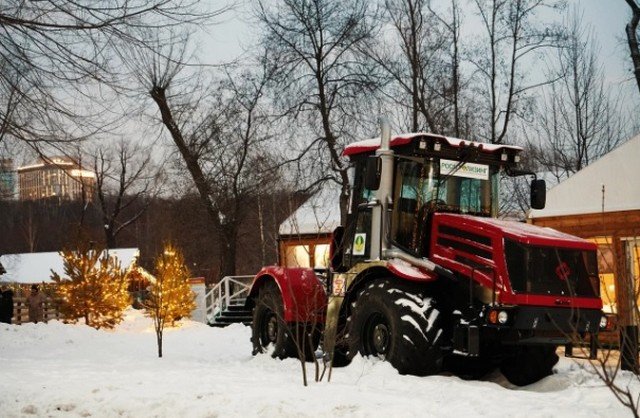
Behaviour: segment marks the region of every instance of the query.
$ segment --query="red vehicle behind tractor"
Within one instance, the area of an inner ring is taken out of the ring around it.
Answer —
[[[521,147],[487,144],[424,133],[391,136],[384,126],[381,138],[351,144],[343,151],[353,166],[352,192],[346,226],[334,230],[330,266],[325,272],[304,268],[265,267],[255,276],[247,303],[253,309],[252,340],[255,354],[269,348],[276,357],[312,355],[321,340],[326,359],[335,366],[348,364],[355,355],[377,356],[389,362],[403,374],[427,375],[447,370],[466,376],[479,376],[497,366],[513,384],[526,385],[548,376],[557,360],[556,349],[561,344],[569,347],[577,340],[591,341],[590,356],[595,357],[598,330],[606,325],[600,297],[595,244],[567,234],[519,222],[497,219],[500,177],[534,174],[519,170]],[[544,208],[545,182],[534,177],[531,183],[531,207]]]

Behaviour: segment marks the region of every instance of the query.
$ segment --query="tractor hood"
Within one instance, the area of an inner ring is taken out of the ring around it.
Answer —
[[[487,289],[495,287],[499,303],[518,305],[561,306],[600,309],[602,305],[599,294],[595,243],[548,228],[517,222],[455,214],[435,213],[433,217],[433,229],[430,248],[430,256],[434,262],[463,276],[472,277]],[[492,299],[486,298],[487,304]]]
[[[464,231],[468,231],[483,236],[494,239],[508,238],[523,244],[538,246],[551,246],[587,250],[594,250],[597,248],[595,244],[584,239],[560,232],[551,228],[543,227],[515,221],[502,220],[491,218],[483,218],[474,216],[455,214],[435,213],[434,220],[436,225],[452,227]]]

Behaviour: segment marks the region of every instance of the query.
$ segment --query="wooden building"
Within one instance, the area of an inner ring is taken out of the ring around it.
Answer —
[[[640,173],[638,166],[640,159],[640,134],[625,143],[548,191],[546,208],[542,210],[532,210],[529,214],[528,221],[537,225],[549,227],[593,241],[598,245],[598,263],[601,286],[601,292],[605,312],[617,313],[624,325],[637,324],[636,309],[630,308],[640,306],[639,290],[640,272]]]
[[[278,242],[279,258],[279,265],[286,267],[307,267],[322,269],[327,267],[329,258],[329,248],[332,232],[340,224],[339,191],[334,188],[328,187],[313,195],[294,212],[280,225]]]

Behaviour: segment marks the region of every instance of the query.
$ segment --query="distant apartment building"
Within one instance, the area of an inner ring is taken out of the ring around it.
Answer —
[[[15,172],[12,159],[0,159],[0,199],[11,199],[15,197],[16,193],[16,172]]]
[[[84,169],[69,157],[54,157],[41,160],[31,165],[23,166],[17,169],[19,181],[19,200],[33,200],[55,198],[66,200],[81,200],[83,196],[88,200],[92,200],[95,188],[95,175],[92,171]]]

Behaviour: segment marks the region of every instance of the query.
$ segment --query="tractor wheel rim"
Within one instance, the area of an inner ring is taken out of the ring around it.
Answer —
[[[277,338],[277,327],[278,329],[277,319],[275,315],[271,315],[267,320],[266,325],[266,332],[267,342],[270,343],[275,343]]]
[[[391,340],[391,331],[387,319],[382,313],[378,312],[374,313],[366,320],[364,328],[362,330],[362,350],[364,355],[373,355],[384,358],[387,353],[388,352]]]
[[[388,348],[390,336],[389,334],[389,330],[386,324],[380,323],[374,327],[372,335],[372,341],[374,349],[378,355],[382,354],[386,354]]]

